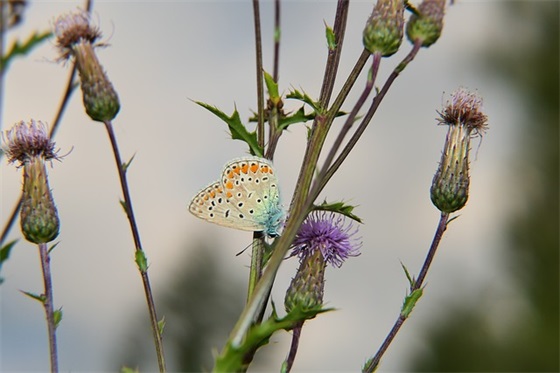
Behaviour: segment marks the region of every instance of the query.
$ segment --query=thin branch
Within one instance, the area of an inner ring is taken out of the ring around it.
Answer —
[[[440,243],[447,226],[449,219],[449,214],[441,212],[440,220],[431,245],[421,269],[419,277],[411,286],[410,293],[421,288],[423,283]],[[374,357],[367,362],[363,370],[364,373],[370,373],[376,370],[382,357],[396,336],[401,327],[407,319],[407,316],[401,312],[387,336]]]
[[[110,121],[104,122],[109,136],[117,167],[124,200],[123,206],[125,210],[128,219],[133,237],[136,253],[144,253],[141,243],[139,232],[134,214],[124,165],[121,159],[117,143],[112,124]],[[149,311],[150,321],[155,345],[159,368],[160,372],[165,372],[165,361],[163,353],[163,345],[161,333],[159,328],[155,305],[147,271],[147,268],[143,269],[139,266],[141,276],[144,287],[145,295]]]
[[[54,315],[53,302],[54,304],[53,296],[51,270],[50,269],[50,257],[48,251],[47,244],[45,243],[38,244],[42,269],[44,286],[43,303],[46,315],[48,333],[50,357],[51,372],[55,373],[58,372],[58,361],[56,337],[56,323]]]

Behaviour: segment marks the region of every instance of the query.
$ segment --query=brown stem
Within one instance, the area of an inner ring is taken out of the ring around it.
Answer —
[[[414,281],[411,287],[410,292],[412,292],[421,288],[428,271],[435,255],[438,247],[445,231],[449,220],[449,214],[441,212],[440,220],[431,245],[421,269],[418,279]],[[382,357],[396,336],[401,327],[407,319],[407,316],[401,312],[389,333],[373,358],[369,360],[364,367],[363,372],[371,373],[376,370]]]
[[[41,262],[44,286],[43,303],[46,315],[48,333],[50,356],[51,372],[55,373],[58,372],[57,344],[56,341],[56,325],[54,316],[53,301],[52,278],[50,268],[50,259],[46,242],[45,243],[38,244]]]
[[[111,122],[107,121],[105,124],[110,140],[116,162],[124,199],[124,207],[130,226],[133,237],[136,252],[143,252],[141,244],[139,232],[134,215],[125,169],[121,159],[119,149]],[[145,293],[155,345],[159,368],[160,372],[166,372],[162,337],[158,326],[158,322],[155,305],[147,271],[148,270],[139,268]]]

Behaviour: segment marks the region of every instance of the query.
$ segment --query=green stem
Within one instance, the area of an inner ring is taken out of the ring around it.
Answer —
[[[111,122],[107,121],[105,124],[110,140],[116,162],[124,199],[124,207],[130,226],[133,237],[136,252],[144,252],[141,244],[139,232],[134,215],[126,174],[121,158],[113,128]],[[158,322],[155,305],[147,271],[147,269],[139,268],[143,284],[148,308],[159,368],[160,372],[166,372],[162,338],[160,330],[158,326]]]
[[[411,285],[410,293],[421,288],[437,250],[447,226],[449,219],[449,214],[441,212],[440,220],[431,245],[424,262],[417,280]],[[398,332],[408,317],[401,312],[389,333],[373,358],[367,361],[363,369],[363,373],[370,373],[376,370],[382,357],[396,336]]]
[[[40,256],[43,276],[44,288],[44,292],[43,305],[45,309],[48,333],[50,357],[51,373],[58,373],[58,359],[57,354],[56,331],[56,324],[54,316],[53,299],[52,280],[50,266],[50,257],[48,251],[47,244],[45,243],[38,244]]]

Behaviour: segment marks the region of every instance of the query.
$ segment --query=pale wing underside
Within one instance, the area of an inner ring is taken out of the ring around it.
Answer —
[[[197,194],[191,202],[189,209],[194,215],[205,220],[224,226],[249,231],[270,231],[274,231],[282,214],[276,176],[274,174],[271,163],[263,159],[252,157],[232,161],[225,166],[221,180],[210,185]]]

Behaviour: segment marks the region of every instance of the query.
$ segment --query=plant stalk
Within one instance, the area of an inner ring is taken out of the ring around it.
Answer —
[[[134,215],[126,174],[120,155],[112,124],[110,121],[106,121],[105,124],[110,140],[116,162],[124,199],[123,205],[128,219],[133,237],[136,252],[144,252],[141,244],[139,232]],[[155,305],[148,275],[147,269],[143,270],[139,267],[140,272],[143,284],[148,308],[159,368],[160,372],[166,372],[162,338],[158,323],[157,315]]]
[[[43,303],[42,301],[45,310],[46,316],[49,343],[50,359],[51,373],[58,373],[58,361],[56,337],[56,324],[54,316],[53,299],[52,280],[50,266],[50,257],[48,251],[47,244],[45,243],[38,244],[42,269],[44,286]]]
[[[421,269],[418,279],[414,281],[410,289],[410,293],[421,288],[436,253],[438,247],[449,222],[449,214],[441,212],[440,220],[431,245]],[[387,336],[374,357],[367,362],[363,370],[364,373],[370,373],[376,370],[382,357],[396,336],[401,327],[408,317],[401,312]]]

